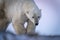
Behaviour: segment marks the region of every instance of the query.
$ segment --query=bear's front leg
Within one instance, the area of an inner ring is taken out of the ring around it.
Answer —
[[[15,20],[17,21],[13,22],[13,26],[17,34],[25,34],[26,31],[25,30],[23,23],[19,22],[21,20]]]
[[[13,26],[15,30],[18,35],[21,34],[25,34],[26,32],[25,28],[24,27],[25,19],[26,19],[24,15],[21,15],[17,14],[16,16],[15,14],[15,18],[14,16],[12,20]],[[18,15],[18,16],[17,17],[17,15]]]
[[[27,28],[27,34],[30,35],[37,35],[37,33],[35,33],[36,25],[35,27],[34,23],[29,20],[28,23],[26,30]]]

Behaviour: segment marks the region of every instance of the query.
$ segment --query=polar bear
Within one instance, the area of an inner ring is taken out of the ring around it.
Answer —
[[[3,0],[4,2],[4,6],[3,4],[4,7],[2,11],[1,10],[0,15],[1,13],[3,18],[0,18],[0,31],[5,31],[9,23],[12,22],[14,28],[16,32],[16,34],[23,34],[28,33],[26,34],[35,33],[35,29],[38,24],[39,20],[41,17],[41,11],[37,6],[34,1],[35,0]],[[27,22],[27,27],[25,29],[24,26],[25,22]],[[2,15],[2,13],[3,13],[3,14]],[[3,15],[4,15],[4,16],[3,17]]]

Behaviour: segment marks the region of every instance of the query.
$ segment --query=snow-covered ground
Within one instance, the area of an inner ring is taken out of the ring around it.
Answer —
[[[35,0],[36,3],[40,10],[41,8],[42,12],[42,16],[40,22],[39,20],[39,25],[37,26],[36,31],[37,32],[42,35],[60,35],[60,0]],[[12,24],[11,23],[7,29],[7,30],[11,31],[15,33],[14,29],[12,28]]]
[[[4,33],[0,33],[0,40],[60,40],[60,36],[34,36],[22,35],[16,35],[11,33],[5,32]]]

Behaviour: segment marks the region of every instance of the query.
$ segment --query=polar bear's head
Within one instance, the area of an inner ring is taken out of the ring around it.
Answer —
[[[41,10],[36,10],[32,11],[27,12],[27,14],[26,14],[29,20],[33,22],[34,25],[38,25],[39,23],[39,21],[41,17]]]
[[[41,11],[34,2],[26,2],[26,4],[24,4],[23,9],[28,19],[32,22],[33,22],[34,25],[38,25],[39,20],[41,16]]]

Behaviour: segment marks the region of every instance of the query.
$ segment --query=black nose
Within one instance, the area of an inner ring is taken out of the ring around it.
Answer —
[[[38,25],[38,23],[35,23],[35,25]]]

